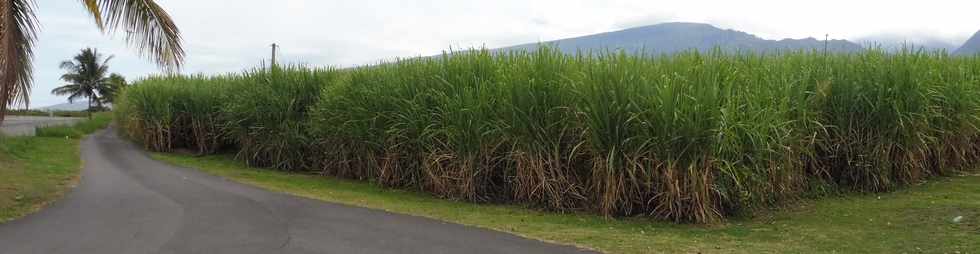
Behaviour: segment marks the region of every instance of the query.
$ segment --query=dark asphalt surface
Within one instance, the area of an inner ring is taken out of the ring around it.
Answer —
[[[0,225],[0,253],[7,254],[99,253],[235,253],[516,253],[589,253],[583,250],[526,239],[509,234],[422,218],[323,202],[262,190],[201,173],[195,170],[176,167],[152,160],[137,147],[117,137],[113,130],[104,130],[86,138],[82,144],[83,167],[81,183],[62,200],[39,212],[17,220]]]

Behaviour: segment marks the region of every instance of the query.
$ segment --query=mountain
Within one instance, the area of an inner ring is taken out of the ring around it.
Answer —
[[[959,48],[952,54],[959,55],[972,55],[980,53],[980,31],[978,31]]]
[[[813,38],[772,40],[763,39],[751,34],[730,29],[721,29],[708,24],[675,22],[659,24],[585,36],[538,43],[526,44],[503,48],[497,50],[534,50],[542,44],[551,45],[566,53],[575,53],[581,51],[624,50],[628,52],[640,52],[650,54],[670,54],[692,49],[702,51],[711,50],[718,46],[727,51],[741,51],[770,52],[780,50],[789,50],[812,49],[822,50],[826,47],[829,51],[838,52],[854,52],[863,50],[863,46],[844,40],[834,40],[826,41]]]
[[[880,34],[860,38],[853,40],[863,46],[879,46],[888,51],[897,51],[903,49],[903,47],[913,47],[916,49],[924,49],[928,51],[940,50],[944,50],[947,52],[953,52],[959,47],[955,44],[937,37],[931,37],[927,35],[912,35],[890,34]]]
[[[38,110],[47,111],[83,111],[87,110],[88,106],[88,101],[82,100],[84,101],[76,101],[72,103],[64,103],[38,108]]]

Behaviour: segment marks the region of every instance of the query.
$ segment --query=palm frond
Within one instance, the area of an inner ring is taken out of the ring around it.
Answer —
[[[102,18],[102,13],[99,7],[98,0],[80,0],[86,9],[92,16],[97,26],[100,30],[104,31],[105,27]]]
[[[152,0],[100,0],[100,6],[107,26],[112,32],[116,29],[123,29],[127,34],[127,42],[141,50],[142,55],[151,58],[161,67],[169,71],[176,71],[182,65],[185,54],[183,49],[179,30],[167,12]]]
[[[37,20],[34,14],[35,3],[31,0],[6,0],[0,2],[0,122],[2,122],[8,106],[19,102],[25,105],[29,105],[29,96],[32,83],[32,76],[33,70],[31,62],[33,58],[33,48],[37,33]]]
[[[68,98],[68,102],[70,103],[74,103],[74,101],[79,99],[80,98],[87,97],[89,96],[82,91],[78,91],[76,92],[71,94]]]
[[[109,61],[114,58],[114,55],[111,55],[106,58],[105,58],[101,64],[102,65],[98,65],[98,69],[92,70],[96,72],[96,76],[101,77],[105,77],[109,73],[108,70],[109,67],[108,64]]]
[[[50,92],[53,94],[61,96],[71,94],[75,94],[80,92],[78,91],[82,91],[81,86],[82,85],[76,84],[68,84],[63,86],[55,88]]]
[[[108,62],[114,58],[116,56],[112,55],[110,55],[104,59],[102,63],[103,66],[107,66]]]
[[[67,73],[60,76],[61,80],[68,82],[76,83],[80,82],[84,79],[82,75],[75,73]]]
[[[65,60],[67,61],[62,61],[59,66],[62,69],[72,71],[72,70],[76,70],[78,67],[74,62]]]

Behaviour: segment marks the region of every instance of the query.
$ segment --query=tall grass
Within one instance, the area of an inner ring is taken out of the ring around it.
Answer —
[[[221,103],[227,101],[230,81],[239,77],[236,75],[210,77],[200,76],[183,76],[153,77],[140,81],[140,85],[125,89],[125,96],[120,97],[115,110],[116,118],[128,136],[142,143],[149,149],[157,151],[171,151],[175,148],[188,148],[202,154],[215,152],[225,141],[226,132],[222,130],[225,124],[220,113],[224,107]]]
[[[281,69],[277,67],[269,70],[255,70],[229,80],[227,101],[221,104],[221,114],[225,123],[224,130],[239,149],[238,156],[253,166],[272,167],[280,169],[289,169],[310,168],[309,163],[316,163],[308,157],[315,155],[309,150],[315,140],[307,134],[306,122],[308,109],[316,100],[324,85],[336,82],[342,75],[333,69],[311,69],[296,67],[289,67]]]
[[[980,58],[952,58],[945,54],[916,51],[889,53],[873,49],[862,53],[828,55],[816,52],[788,52],[764,55],[715,51],[651,57],[614,53],[563,54],[549,48],[532,52],[492,53],[488,51],[453,52],[439,57],[410,59],[346,70],[324,70],[293,67],[214,77],[165,77],[146,79],[124,92],[116,111],[127,132],[151,149],[165,151],[181,146],[203,153],[214,153],[220,146],[237,149],[239,158],[256,165],[374,181],[384,186],[417,189],[447,198],[481,202],[514,202],[560,211],[589,211],[612,216],[645,216],[682,222],[711,222],[805,196],[840,191],[884,191],[976,166],[978,159],[980,101]]]

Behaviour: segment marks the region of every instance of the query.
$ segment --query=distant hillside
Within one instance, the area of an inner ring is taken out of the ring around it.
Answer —
[[[64,103],[38,108],[38,110],[47,111],[83,111],[87,110],[88,106],[88,101],[76,101],[72,103]]]
[[[958,46],[948,41],[935,37],[931,37],[927,35],[909,35],[887,34],[868,36],[852,40],[865,47],[872,46],[880,46],[886,50],[893,51],[901,50],[904,47],[913,47],[916,49],[924,49],[928,51],[941,50],[952,53],[958,48]]]
[[[980,53],[980,30],[969,39],[958,49],[953,54],[960,55],[972,55]]]
[[[827,49],[833,52],[854,52],[864,50],[861,45],[844,40],[835,40],[825,41],[812,38],[800,39],[767,40],[744,32],[728,29],[721,29],[708,24],[694,23],[663,23],[655,25],[633,28],[617,31],[546,42],[542,43],[551,45],[567,53],[574,53],[579,51],[623,50],[627,52],[640,52],[652,54],[669,54],[692,49],[696,49],[701,51],[710,50],[716,47],[731,51],[735,50],[761,52],[769,52],[780,50],[818,49],[823,50],[826,44]],[[501,50],[532,50],[538,48],[540,43],[532,43],[497,49]]]

